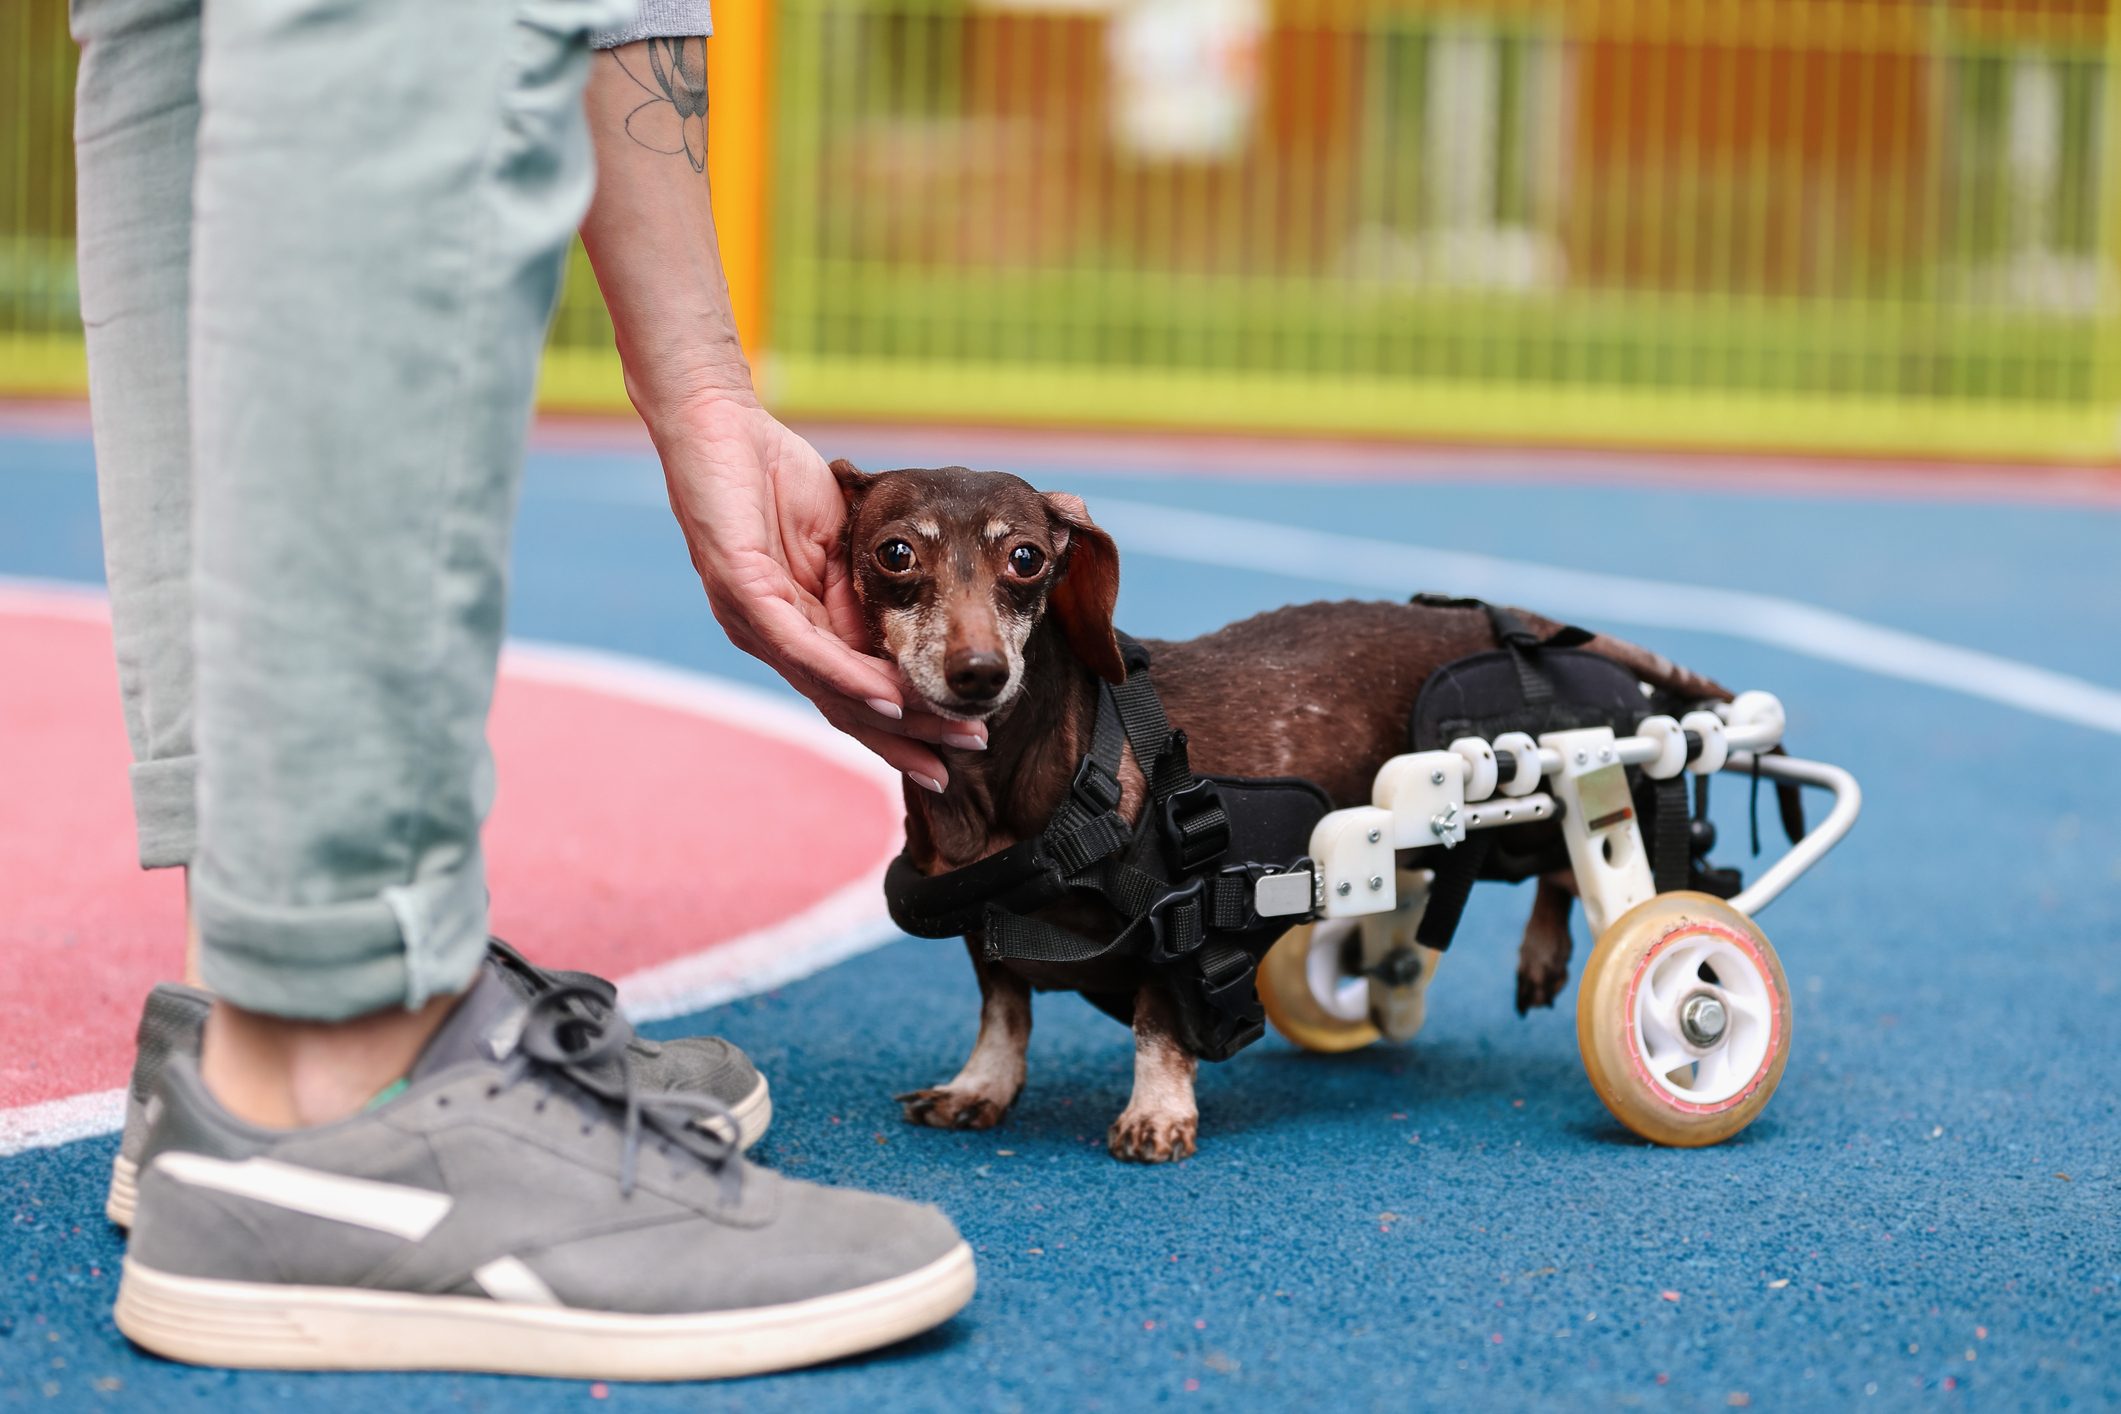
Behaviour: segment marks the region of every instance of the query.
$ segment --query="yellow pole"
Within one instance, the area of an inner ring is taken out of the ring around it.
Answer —
[[[707,46],[710,111],[709,175],[716,226],[739,334],[754,368],[758,367],[767,336],[766,280],[767,172],[771,151],[770,113],[773,48],[773,0],[718,0],[714,8],[714,35]]]

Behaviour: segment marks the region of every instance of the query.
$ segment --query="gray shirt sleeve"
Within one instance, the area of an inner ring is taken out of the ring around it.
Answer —
[[[593,36],[592,43],[595,49],[608,49],[649,38],[676,38],[712,34],[710,0],[639,0],[638,14],[631,24]]]

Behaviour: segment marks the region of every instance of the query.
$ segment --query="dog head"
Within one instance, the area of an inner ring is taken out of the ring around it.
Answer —
[[[1039,492],[1016,476],[957,467],[864,473],[843,460],[832,463],[848,506],[847,550],[853,584],[874,641],[892,659],[929,708],[945,716],[978,720],[1006,708],[1023,689],[1026,646],[1044,616],[1052,615],[1074,653],[1099,676],[1117,683],[1125,671],[1111,621],[1118,587],[1118,559],[1112,539],[1092,522],[1079,497]]]

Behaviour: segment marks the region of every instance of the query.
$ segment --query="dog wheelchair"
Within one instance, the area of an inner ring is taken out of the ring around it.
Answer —
[[[1285,888],[1309,885],[1308,918],[1274,943],[1256,974],[1258,994],[1273,1028],[1303,1049],[1331,1053],[1414,1036],[1423,1022],[1427,988],[1474,879],[1521,878],[1558,866],[1571,870],[1595,943],[1578,985],[1578,1046],[1593,1088],[1617,1120],[1645,1139],[1675,1147],[1714,1144],[1738,1132],[1763,1112],[1784,1070],[1791,1038],[1791,998],[1783,967],[1754,917],[1841,841],[1861,809],[1858,783],[1841,767],[1779,755],[1786,714],[1773,694],[1749,690],[1728,703],[1642,717],[1627,735],[1608,725],[1462,736],[1392,759],[1375,776],[1372,806],[1332,811],[1311,832],[1310,869],[1286,876]],[[1707,863],[1706,780],[1721,772],[1777,783],[1792,844],[1749,885]],[[1513,862],[1459,857],[1526,825],[1537,826],[1547,855]],[[1834,799],[1825,819],[1807,831],[1794,804],[1796,787],[1823,787]],[[1697,808],[1689,819],[1682,804],[1687,776],[1697,783]],[[1412,849],[1418,868],[1394,868]],[[1565,861],[1550,847],[1557,826]]]

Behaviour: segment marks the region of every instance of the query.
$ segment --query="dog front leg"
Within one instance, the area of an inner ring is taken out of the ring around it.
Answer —
[[[998,1125],[1025,1083],[1027,1049],[1031,1026],[1030,986],[1021,977],[984,957],[980,938],[967,937],[967,945],[981,990],[982,1002],[979,1029],[974,1048],[958,1074],[946,1084],[897,1095],[907,1122],[945,1129],[988,1129]]]
[[[1198,1121],[1194,1084],[1198,1061],[1178,1043],[1173,1003],[1160,983],[1144,983],[1137,992],[1134,1017],[1135,1061],[1134,1085],[1129,1104],[1107,1133],[1110,1152],[1121,1159],[1146,1163],[1160,1163],[1189,1157],[1196,1152]]]
[[[1575,883],[1572,872],[1565,870],[1541,876],[1537,883],[1534,905],[1521,942],[1516,1003],[1518,1013],[1525,1016],[1532,1007],[1552,1007],[1568,978],[1571,955],[1570,914],[1575,895]]]

